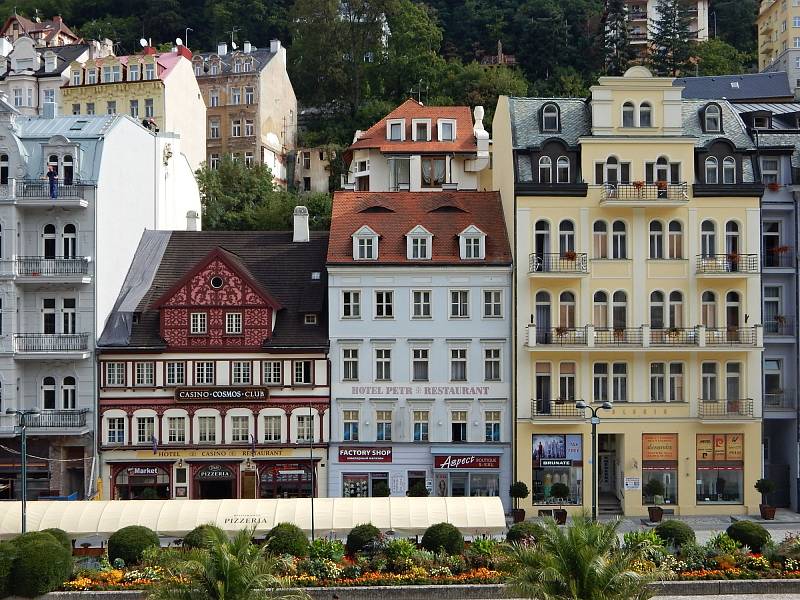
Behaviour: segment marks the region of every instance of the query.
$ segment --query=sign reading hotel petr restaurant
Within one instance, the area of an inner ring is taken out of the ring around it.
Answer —
[[[199,401],[266,401],[268,398],[268,388],[264,387],[251,386],[243,387],[229,387],[186,387],[176,388],[175,395],[175,400],[180,401],[196,402]]]
[[[392,463],[392,447],[339,447],[338,456],[339,463],[365,462],[374,463]]]

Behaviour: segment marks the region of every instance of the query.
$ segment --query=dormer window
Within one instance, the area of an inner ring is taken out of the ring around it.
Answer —
[[[128,69],[128,81],[138,81],[140,78],[140,71],[139,64],[129,64]]]
[[[432,247],[432,234],[420,224],[406,234],[407,244],[407,258],[411,260],[430,260]]]
[[[546,105],[545,105],[542,111],[542,131],[558,132],[560,128],[559,110],[556,104],[551,103]]]
[[[422,120],[412,119],[413,141],[430,141],[430,121],[426,119]]]
[[[387,121],[387,139],[390,141],[404,141],[404,135],[405,123],[403,119],[399,120]]]
[[[376,260],[378,255],[378,234],[368,226],[364,226],[353,234],[353,256],[354,260]]]
[[[721,110],[718,104],[708,104],[704,111],[704,126],[705,132],[713,133],[714,132],[721,132]]]
[[[316,325],[318,321],[317,316],[315,313],[306,313],[304,316],[304,324],[307,325]]]
[[[72,71],[72,84],[73,86],[77,86],[81,85],[81,69],[77,69]]]
[[[723,159],[723,183],[728,185],[736,183],[736,163],[733,157],[729,156]]]
[[[144,65],[144,80],[151,80],[155,79],[155,63],[149,63]]]
[[[463,260],[481,260],[485,259],[485,242],[486,234],[472,224],[459,234],[460,258]]]
[[[755,116],[753,123],[754,128],[763,129],[767,129],[771,126],[769,125],[770,121],[770,117],[766,116]]]
[[[455,120],[446,120],[440,119],[437,123],[439,141],[455,141],[456,137],[456,124]]]

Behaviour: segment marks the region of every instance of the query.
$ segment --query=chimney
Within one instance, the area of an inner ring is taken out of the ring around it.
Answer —
[[[57,24],[63,23],[62,22],[62,17],[61,15],[57,15],[53,17],[52,16],[52,21]]]
[[[218,42],[217,47],[218,48],[217,53],[220,56],[225,56],[227,53],[227,42]]]
[[[200,219],[198,211],[191,210],[186,213],[187,224],[186,229],[188,231],[199,231],[199,221]]]
[[[154,47],[150,46],[146,46],[145,48],[144,46],[142,53],[145,55],[157,55],[157,49]]]
[[[246,54],[250,54],[252,50],[252,46],[250,41],[245,41],[243,44],[243,52]]]
[[[270,53],[275,54],[276,54],[280,51],[281,47],[281,43],[279,39],[274,39],[270,41]]]
[[[293,219],[293,242],[298,243],[310,242],[309,221],[309,216],[308,209],[304,206],[296,206],[294,210]]]
[[[179,45],[181,46],[177,46],[177,52],[179,55],[184,57],[191,61],[193,57],[192,52],[184,45]]]

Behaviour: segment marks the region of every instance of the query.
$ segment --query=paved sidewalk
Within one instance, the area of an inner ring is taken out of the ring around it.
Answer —
[[[688,600],[692,599],[715,600],[745,600],[749,599],[756,600],[800,600],[800,595],[796,594],[777,594],[779,595],[767,594],[763,595],[757,594],[752,595],[726,595],[692,596],[656,596],[651,600]]]

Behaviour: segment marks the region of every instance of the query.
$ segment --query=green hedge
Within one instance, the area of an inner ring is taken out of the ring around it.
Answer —
[[[423,536],[421,542],[422,547],[432,552],[439,552],[441,549],[451,555],[458,555],[463,551],[464,545],[464,539],[460,531],[454,526],[448,523],[443,522],[428,527]]]
[[[18,549],[16,545],[10,542],[0,542],[0,598],[3,598],[11,594],[11,585],[10,577],[12,570],[14,561],[18,553]]]
[[[529,522],[523,521],[512,525],[509,529],[506,536],[506,542],[511,543],[519,543],[528,540],[533,539],[536,528],[534,524]]]
[[[358,525],[351,530],[348,535],[346,541],[346,548],[349,555],[353,556],[375,542],[380,538],[380,531],[373,525],[368,523]]]
[[[676,520],[668,520],[661,523],[655,528],[655,532],[667,545],[671,545],[679,548],[683,545],[695,541],[695,532],[689,525],[684,522]]]
[[[72,540],[69,536],[64,530],[56,528],[50,528],[48,529],[42,530],[42,533],[47,533],[51,535],[66,549],[72,553],[73,546],[72,545]]]
[[[108,553],[109,561],[113,564],[115,560],[119,558],[128,566],[140,563],[143,551],[148,547],[160,545],[159,539],[156,533],[147,527],[141,526],[128,526],[112,534],[108,542]]]
[[[743,520],[734,523],[727,528],[726,532],[728,536],[743,546],[747,546],[753,553],[761,553],[762,549],[771,539],[771,535],[764,527],[757,523]]]
[[[226,534],[218,526],[211,524],[205,524],[197,527],[190,531],[183,539],[183,547],[190,548],[204,548],[208,547],[211,541],[215,539],[226,539]]]
[[[18,553],[11,569],[11,590],[15,595],[32,598],[56,590],[72,576],[73,564],[71,552],[49,534],[44,534],[44,538],[23,540],[22,543],[15,543]]]
[[[300,558],[304,558],[308,556],[309,550],[309,540],[300,528],[291,523],[280,523],[269,531],[265,539],[267,547],[271,553],[278,555],[283,555],[288,554]]]

